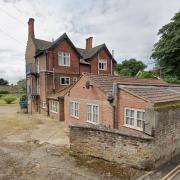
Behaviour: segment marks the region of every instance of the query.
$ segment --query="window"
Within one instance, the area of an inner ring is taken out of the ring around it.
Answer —
[[[77,102],[71,101],[70,104],[70,114],[72,117],[79,118],[79,103]]]
[[[42,104],[42,108],[46,108],[46,101],[43,101]]]
[[[61,66],[70,66],[70,53],[64,52],[59,52],[58,55],[58,64]]]
[[[50,101],[50,111],[56,113],[58,112],[58,102],[56,101]]]
[[[106,70],[107,68],[107,61],[103,59],[100,59],[99,62],[99,70]]]
[[[63,85],[70,85],[70,78],[68,77],[60,77],[60,84]]]
[[[39,62],[39,58],[37,58],[36,61],[36,72],[39,73],[40,69]]]
[[[97,124],[99,123],[99,106],[98,105],[88,104],[87,107],[87,121],[92,123]]]
[[[36,89],[37,87],[36,91],[37,95],[40,95],[40,82],[38,78],[37,80],[37,84]]]
[[[141,110],[129,108],[125,108],[125,120],[124,118],[125,123],[124,121],[125,126],[140,130],[143,130],[143,126],[145,119],[144,121],[145,111],[143,110]]]

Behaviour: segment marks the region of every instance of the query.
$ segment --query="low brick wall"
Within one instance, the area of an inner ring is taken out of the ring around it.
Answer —
[[[95,157],[104,159],[106,160],[129,165],[133,167],[144,169],[150,169],[154,167],[154,160],[152,155],[153,143],[153,138],[140,132],[127,131],[126,129],[119,130],[115,130],[104,128],[95,127],[86,125],[71,125],[70,128],[70,147],[73,152],[77,155],[82,155]],[[131,133],[131,135],[128,134]]]

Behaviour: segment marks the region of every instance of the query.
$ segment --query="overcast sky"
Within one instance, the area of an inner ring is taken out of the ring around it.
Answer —
[[[154,43],[158,40],[157,33],[159,28],[170,21],[174,14],[180,10],[180,0],[95,0],[15,0],[0,0],[0,76],[6,79],[11,83],[15,83],[16,81],[25,77],[25,62],[24,57],[27,40],[27,22],[29,17],[35,18],[35,37],[50,40],[58,38],[62,33],[66,32],[75,45],[79,47],[85,47],[85,38],[91,36],[95,37],[93,41],[94,46],[105,42],[110,51],[115,50],[115,57],[118,62],[120,62],[125,59],[134,58],[141,60],[148,64],[148,68],[153,67],[150,57]]]

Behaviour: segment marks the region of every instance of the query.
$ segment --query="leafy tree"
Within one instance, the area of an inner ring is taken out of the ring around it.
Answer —
[[[138,72],[138,74],[136,76],[136,77],[141,78],[155,78],[156,77],[153,72],[154,71],[142,71]]]
[[[135,59],[131,59],[127,60],[124,60],[121,64],[117,64],[116,67],[117,72],[121,75],[128,76],[136,76],[136,74],[140,71],[144,70],[147,66],[141,61],[139,61]]]
[[[160,37],[159,41],[156,43],[155,43],[152,55],[151,57],[153,58],[158,66],[162,68],[163,73],[165,76],[168,75],[168,77],[171,76],[180,79],[180,10],[179,12],[175,14],[175,15],[168,24],[164,25],[159,31],[158,34]]]
[[[24,79],[20,80],[17,82],[18,89],[19,91],[19,93],[24,94],[26,93],[26,80]]]
[[[5,80],[2,78],[0,78],[0,85],[8,85],[9,84],[7,80]]]

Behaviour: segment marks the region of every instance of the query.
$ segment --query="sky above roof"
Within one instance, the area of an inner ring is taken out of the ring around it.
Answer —
[[[115,51],[115,59],[119,62],[125,59],[134,58],[141,60],[148,64],[148,68],[152,68],[153,64],[153,60],[150,57],[154,43],[158,40],[157,32],[164,24],[168,23],[175,13],[180,10],[180,0],[110,0],[96,0],[98,1],[90,0],[83,1],[81,0],[30,0],[0,0],[0,76],[6,79],[11,83],[15,83],[16,81],[25,77],[25,62],[24,57],[27,40],[27,22],[29,17],[35,18],[35,37],[51,41],[51,40],[59,37],[62,33],[66,32],[74,44],[78,47],[85,48],[85,38],[92,36],[94,37],[93,42],[93,46],[105,43],[109,49]]]

